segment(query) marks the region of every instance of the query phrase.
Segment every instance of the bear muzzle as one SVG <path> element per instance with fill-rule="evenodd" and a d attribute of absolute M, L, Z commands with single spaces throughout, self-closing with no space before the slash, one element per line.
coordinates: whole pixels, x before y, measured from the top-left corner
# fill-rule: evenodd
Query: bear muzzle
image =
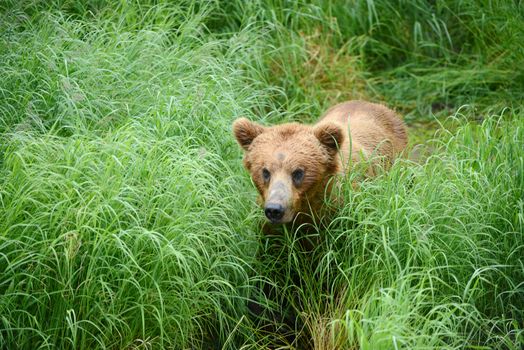
<path fill-rule="evenodd" d="M 269 195 L 265 203 L 264 212 L 269 221 L 274 224 L 281 223 L 286 223 L 292 220 L 294 215 L 290 207 L 291 198 L 292 192 L 291 194 L 290 185 L 286 186 L 286 183 L 282 181 L 277 181 L 271 185 L 269 191 Z"/>

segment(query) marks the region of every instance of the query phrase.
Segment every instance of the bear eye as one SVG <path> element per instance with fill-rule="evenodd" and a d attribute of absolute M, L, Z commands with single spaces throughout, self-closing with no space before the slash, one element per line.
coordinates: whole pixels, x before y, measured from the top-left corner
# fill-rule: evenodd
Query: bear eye
<path fill-rule="evenodd" d="M 296 169 L 292 174 L 292 179 L 295 185 L 298 186 L 301 184 L 304 178 L 304 170 L 302 169 Z"/>
<path fill-rule="evenodd" d="M 262 175 L 263 179 L 265 182 L 269 182 L 271 175 L 268 169 L 264 168 L 262 171 Z"/>

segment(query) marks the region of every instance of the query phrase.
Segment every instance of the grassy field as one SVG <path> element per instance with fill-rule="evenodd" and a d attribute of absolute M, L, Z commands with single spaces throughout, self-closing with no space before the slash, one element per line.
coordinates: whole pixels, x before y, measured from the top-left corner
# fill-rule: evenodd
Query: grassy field
<path fill-rule="evenodd" d="M 486 0 L 250 1 L 232 0 L 196 1 L 8 0 L 0 2 L 0 349 L 264 349 L 268 347 L 330 349 L 521 349 L 524 345 L 524 28 L 524 4 L 519 1 Z M 410 127 L 410 155 L 396 163 L 390 171 L 352 191 L 351 174 L 341 190 L 346 201 L 331 222 L 309 231 L 317 247 L 307 252 L 297 244 L 300 230 L 269 237 L 261 235 L 262 211 L 255 205 L 256 191 L 241 163 L 241 152 L 231 133 L 231 122 L 240 115 L 267 124 L 289 121 L 313 122 L 332 103 L 355 98 L 384 102 L 403 114 Z M 255 301 L 266 313 L 254 317 L 247 307 Z M 286 318 L 296 319 L 294 328 Z"/>

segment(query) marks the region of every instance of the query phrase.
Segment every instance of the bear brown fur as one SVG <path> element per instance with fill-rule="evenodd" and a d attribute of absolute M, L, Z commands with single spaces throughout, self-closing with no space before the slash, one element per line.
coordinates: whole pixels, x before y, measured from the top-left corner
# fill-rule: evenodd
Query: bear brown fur
<path fill-rule="evenodd" d="M 365 160 L 387 166 L 407 145 L 407 132 L 404 123 L 394 111 L 382 105 L 363 101 L 349 101 L 332 106 L 315 125 L 292 123 L 266 127 L 242 118 L 237 119 L 233 125 L 233 132 L 239 144 L 244 150 L 244 165 L 251 175 L 263 202 L 266 216 L 273 223 L 290 223 L 300 213 L 316 216 L 322 207 L 325 196 L 331 189 L 333 175 L 349 173 L 355 164 Z M 368 167 L 367 174 L 372 176 L 374 172 L 373 167 Z"/>

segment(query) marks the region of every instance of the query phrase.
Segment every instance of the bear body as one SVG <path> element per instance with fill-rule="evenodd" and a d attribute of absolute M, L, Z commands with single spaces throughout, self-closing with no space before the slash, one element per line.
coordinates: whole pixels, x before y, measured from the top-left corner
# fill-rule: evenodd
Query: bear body
<path fill-rule="evenodd" d="M 363 101 L 349 101 L 332 106 L 315 125 L 289 123 L 268 127 L 263 126 L 243 118 L 237 119 L 233 125 L 233 132 L 239 144 L 244 150 L 244 165 L 251 175 L 263 202 L 266 217 L 273 223 L 288 223 L 294 220 L 299 213 L 309 215 L 318 215 L 323 204 L 325 196 L 331 189 L 333 176 L 349 172 L 354 164 L 368 158 L 387 166 L 407 146 L 407 132 L 403 121 L 390 109 L 382 105 Z M 373 175 L 373 170 L 371 166 L 366 174 Z"/>

